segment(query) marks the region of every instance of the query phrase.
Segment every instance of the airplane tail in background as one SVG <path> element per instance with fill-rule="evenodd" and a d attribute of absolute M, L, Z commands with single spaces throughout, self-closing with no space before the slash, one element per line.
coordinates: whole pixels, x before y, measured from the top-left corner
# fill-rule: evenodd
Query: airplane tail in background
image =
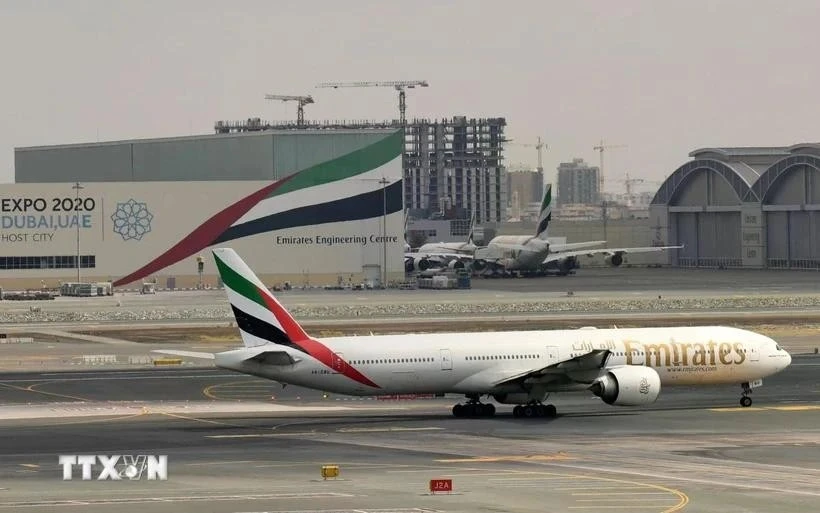
<path fill-rule="evenodd" d="M 214 258 L 240 331 L 243 342 L 246 347 L 254 347 L 270 343 L 290 346 L 310 338 L 302 328 L 232 248 L 219 248 L 213 250 Z"/>
<path fill-rule="evenodd" d="M 548 226 L 551 219 L 551 203 L 552 199 L 551 194 L 551 184 L 547 184 L 541 206 L 535 237 L 542 240 L 548 240 Z"/>

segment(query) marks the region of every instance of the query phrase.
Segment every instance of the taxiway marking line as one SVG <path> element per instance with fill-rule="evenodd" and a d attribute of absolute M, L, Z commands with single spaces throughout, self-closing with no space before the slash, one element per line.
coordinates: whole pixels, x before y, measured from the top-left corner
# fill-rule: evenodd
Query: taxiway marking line
<path fill-rule="evenodd" d="M 758 411 L 811 411 L 820 410 L 820 405 L 785 405 L 783 406 L 770 406 L 748 407 L 736 407 L 714 408 L 709 408 L 708 411 L 719 412 L 735 412 Z"/>
<path fill-rule="evenodd" d="M 588 474 L 581 474 L 550 472 L 544 472 L 532 471 L 520 472 L 512 471 L 500 475 L 510 476 L 508 480 L 520 475 L 523 477 L 532 476 L 543 476 L 561 479 L 575 479 L 581 482 L 587 483 L 592 480 L 629 485 L 631 486 L 640 485 L 645 488 L 655 489 L 669 494 L 678 498 L 678 503 L 662 511 L 661 513 L 674 513 L 679 511 L 685 507 L 689 502 L 689 496 L 680 490 L 661 485 L 621 479 L 604 477 L 592 477 Z M 559 462 L 558 467 L 565 465 L 569 468 L 581 469 L 586 468 L 575 464 L 560 464 Z M 532 463 L 543 466 L 556 465 L 553 463 L 547 463 L 540 461 L 532 461 Z M 609 472 L 618 474 L 619 472 L 609 470 Z M 501 481 L 501 479 L 489 480 L 492 481 Z M 487 475 L 485 474 L 472 474 L 475 475 Z M 471 475 L 466 473 L 465 477 Z M 636 508 L 644 506 L 633 506 Z M 660 476 L 651 476 L 657 478 Z M 519 477 L 517 480 L 522 481 Z"/>
<path fill-rule="evenodd" d="M 188 463 L 185 465 L 190 466 L 195 466 L 218 465 L 243 464 L 254 463 L 262 463 L 262 460 L 238 460 L 234 461 L 216 461 L 208 462 Z"/>
<path fill-rule="evenodd" d="M 668 495 L 668 492 L 657 491 L 655 492 L 622 492 L 624 493 L 617 492 L 595 493 L 572 493 L 571 496 L 603 496 L 607 497 L 618 496 L 624 496 L 647 495 Z M 605 499 L 577 499 L 580 500 L 607 500 Z M 637 498 L 633 500 L 642 500 L 641 498 Z M 617 500 L 624 500 L 622 499 L 614 499 Z"/>
<path fill-rule="evenodd" d="M 491 462 L 517 462 L 540 461 L 564 461 L 578 459 L 565 453 L 560 452 L 555 454 L 533 455 L 492 456 L 466 458 L 444 459 L 437 459 L 436 462 L 449 463 Z"/>
<path fill-rule="evenodd" d="M 359 433 L 382 432 L 391 432 L 414 431 L 444 430 L 446 428 L 436 427 L 404 427 L 399 426 L 395 427 L 375 428 L 341 428 L 337 430 L 337 432 L 344 433 Z"/>
<path fill-rule="evenodd" d="M 218 439 L 227 439 L 258 438 L 274 437 L 293 436 L 313 436 L 320 435 L 323 433 L 313 432 L 297 432 L 295 433 L 265 433 L 247 434 L 225 435 L 205 435 L 205 438 Z M 246 427 L 244 426 L 233 426 L 236 427 Z M 194 420 L 193 418 L 188 420 Z"/>
<path fill-rule="evenodd" d="M 76 401 L 87 402 L 91 401 L 90 399 L 74 396 L 44 391 L 36 390 L 33 387 L 40 385 L 49 383 L 50 382 L 45 382 L 33 384 L 26 387 L 22 387 L 2 382 L 0 385 L 19 391 L 36 393 L 51 396 L 71 399 Z"/>
<path fill-rule="evenodd" d="M 644 509 L 656 509 L 663 506 L 661 505 L 591 505 L 589 506 L 568 506 L 567 509 L 593 509 L 597 510 L 602 509 L 630 509 L 630 510 L 639 508 Z M 665 513 L 675 511 L 679 511 L 679 509 L 675 509 L 673 510 L 665 510 L 660 513 Z"/>
<path fill-rule="evenodd" d="M 166 416 L 179 419 L 192 421 L 216 425 L 223 426 L 238 428 L 245 428 L 248 426 L 244 426 L 215 421 L 207 419 L 204 419 L 177 414 L 159 411 L 155 412 L 148 412 Z"/>

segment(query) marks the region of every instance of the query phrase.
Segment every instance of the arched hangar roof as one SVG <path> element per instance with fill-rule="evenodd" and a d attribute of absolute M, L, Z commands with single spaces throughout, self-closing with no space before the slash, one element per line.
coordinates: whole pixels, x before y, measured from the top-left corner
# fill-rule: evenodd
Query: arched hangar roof
<path fill-rule="evenodd" d="M 682 165 L 665 180 L 653 199 L 652 204 L 659 205 L 667 205 L 671 203 L 680 189 L 695 172 L 702 171 L 711 171 L 721 176 L 733 189 L 742 202 L 761 202 L 766 198 L 778 180 L 792 169 L 801 166 L 810 166 L 820 171 L 820 143 L 800 143 L 786 147 L 728 147 L 700 148 L 688 153 L 693 160 Z"/>
<path fill-rule="evenodd" d="M 711 171 L 722 177 L 732 188 L 740 201 L 755 201 L 748 199 L 752 193 L 752 185 L 757 182 L 759 175 L 753 168 L 741 162 L 725 162 L 709 158 L 700 158 L 688 162 L 678 168 L 663 182 L 652 201 L 653 205 L 666 205 L 670 204 L 680 188 L 684 187 L 686 183 L 693 174 L 702 171 Z"/>

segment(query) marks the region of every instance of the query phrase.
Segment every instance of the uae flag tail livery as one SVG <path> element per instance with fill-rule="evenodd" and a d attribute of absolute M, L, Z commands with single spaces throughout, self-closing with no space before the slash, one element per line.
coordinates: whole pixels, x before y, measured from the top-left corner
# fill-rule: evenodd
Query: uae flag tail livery
<path fill-rule="evenodd" d="M 378 386 L 360 373 L 320 341 L 312 339 L 232 248 L 218 248 L 213 251 L 215 261 L 222 280 L 245 347 L 250 348 L 260 348 L 269 344 L 284 346 L 320 361 L 329 368 L 340 372 L 352 379 L 370 387 L 378 388 Z"/>

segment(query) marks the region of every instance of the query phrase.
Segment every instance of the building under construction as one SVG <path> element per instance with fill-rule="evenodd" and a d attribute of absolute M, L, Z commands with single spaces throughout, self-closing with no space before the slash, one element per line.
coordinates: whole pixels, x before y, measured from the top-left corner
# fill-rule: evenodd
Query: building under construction
<path fill-rule="evenodd" d="M 475 213 L 477 224 L 500 223 L 505 220 L 508 194 L 506 171 L 503 161 L 505 118 L 471 118 L 458 116 L 441 120 L 419 119 L 407 120 L 403 125 L 400 120 L 379 122 L 361 121 L 263 122 L 259 117 L 237 122 L 219 121 L 214 126 L 216 134 L 271 130 L 320 130 L 405 128 L 405 138 L 403 162 L 404 190 L 404 207 L 410 217 L 464 219 Z"/>

